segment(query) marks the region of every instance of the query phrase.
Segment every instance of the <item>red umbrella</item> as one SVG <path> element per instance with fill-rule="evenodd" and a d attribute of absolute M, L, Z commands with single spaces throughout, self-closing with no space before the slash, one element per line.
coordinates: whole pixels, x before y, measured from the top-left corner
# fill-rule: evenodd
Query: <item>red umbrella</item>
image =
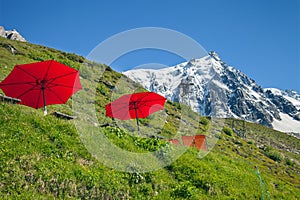
<path fill-rule="evenodd" d="M 0 83 L 0 87 L 6 95 L 12 97 L 16 98 L 21 99 L 21 104 L 38 109 L 39 108 L 44 106 L 44 113 L 47 114 L 46 105 L 57 104 L 62 104 L 66 103 L 70 96 L 75 93 L 82 88 L 80 83 L 79 76 L 79 72 L 72 68 L 60 63 L 53 60 L 49 60 L 47 61 L 39 62 L 27 64 L 20 65 L 16 65 L 10 74 Z"/>
<path fill-rule="evenodd" d="M 139 125 L 138 118 L 145 118 L 153 113 L 163 109 L 166 99 L 166 98 L 156 93 L 152 92 L 140 92 L 142 93 L 129 94 L 125 95 L 110 103 L 106 105 L 106 116 L 113 118 L 117 118 L 122 120 L 126 120 L 136 118 L 137 123 L 138 127 L 138 133 L 139 131 Z"/>

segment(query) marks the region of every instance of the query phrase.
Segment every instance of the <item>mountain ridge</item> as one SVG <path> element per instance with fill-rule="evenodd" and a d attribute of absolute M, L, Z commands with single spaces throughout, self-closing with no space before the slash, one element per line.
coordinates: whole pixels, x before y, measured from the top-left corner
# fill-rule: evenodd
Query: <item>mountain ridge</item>
<path fill-rule="evenodd" d="M 290 90 L 283 91 L 275 88 L 263 88 L 245 74 L 231 66 L 227 65 L 219 56 L 216 52 L 212 51 L 206 56 L 199 59 L 195 59 L 170 67 L 158 70 L 152 69 L 135 69 L 124 72 L 124 74 L 133 80 L 141 84 L 147 89 L 158 93 L 173 101 L 183 102 L 188 105 L 195 111 L 204 116 L 224 117 L 228 118 L 232 117 L 258 123 L 284 132 L 295 133 L 300 133 L 300 96 L 296 91 Z M 292 126 L 286 126 L 287 121 Z"/>

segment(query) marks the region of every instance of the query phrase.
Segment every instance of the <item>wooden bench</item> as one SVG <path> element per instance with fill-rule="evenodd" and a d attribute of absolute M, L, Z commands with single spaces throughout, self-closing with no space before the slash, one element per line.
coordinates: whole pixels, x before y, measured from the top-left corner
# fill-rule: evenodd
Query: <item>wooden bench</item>
<path fill-rule="evenodd" d="M 19 103 L 22 101 L 19 99 L 10 97 L 2 95 L 1 93 L 0 95 L 0 100 L 4 102 L 7 102 L 15 104 L 15 103 Z"/>
<path fill-rule="evenodd" d="M 76 119 L 78 117 L 76 116 L 72 116 L 56 111 L 52 114 L 59 118 L 70 120 L 72 119 Z"/>
<path fill-rule="evenodd" d="M 148 137 L 155 139 L 164 139 L 164 137 L 160 135 L 151 135 Z"/>

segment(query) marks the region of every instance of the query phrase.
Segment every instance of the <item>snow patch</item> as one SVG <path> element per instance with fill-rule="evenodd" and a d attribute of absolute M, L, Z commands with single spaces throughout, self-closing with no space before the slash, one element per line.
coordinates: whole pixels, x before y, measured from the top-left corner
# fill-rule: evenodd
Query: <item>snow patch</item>
<path fill-rule="evenodd" d="M 290 102 L 299 110 L 300 108 L 300 100 L 295 97 L 298 95 L 296 92 L 293 92 L 297 94 L 294 94 L 294 96 L 289 95 L 288 93 L 279 89 L 273 88 L 267 88 L 263 90 L 265 91 L 265 92 L 269 90 L 270 91 L 275 95 L 280 96 L 281 96 L 286 99 L 286 100 Z"/>
<path fill-rule="evenodd" d="M 292 97 L 291 97 L 284 95 L 283 97 L 287 100 L 291 102 L 297 109 L 300 109 L 300 101 Z"/>
<path fill-rule="evenodd" d="M 224 84 L 217 80 L 212 80 L 213 83 L 220 88 L 224 89 L 229 91 L 229 88 Z"/>
<path fill-rule="evenodd" d="M 288 115 L 283 113 L 280 113 L 281 120 L 274 119 L 274 120 L 272 124 L 274 129 L 280 131 L 285 132 L 289 132 L 300 133 L 300 121 L 295 120 Z"/>
<path fill-rule="evenodd" d="M 282 95 L 282 91 L 280 89 L 274 88 L 265 88 L 264 91 L 268 91 L 267 90 L 271 91 L 274 95 L 278 95 L 281 96 Z"/>

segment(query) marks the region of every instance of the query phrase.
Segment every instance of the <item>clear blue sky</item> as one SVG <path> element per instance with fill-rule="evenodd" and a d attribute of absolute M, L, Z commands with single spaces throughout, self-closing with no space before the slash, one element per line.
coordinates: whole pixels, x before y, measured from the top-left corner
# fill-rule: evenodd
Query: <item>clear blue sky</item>
<path fill-rule="evenodd" d="M 63 0 L 18 0 L 12 1 L 0 0 L 0 24 L 7 29 L 17 29 L 29 42 L 44 45 L 85 56 L 98 44 L 113 35 L 126 30 L 141 27 L 162 27 L 172 29 L 185 34 L 196 40 L 207 50 L 215 50 L 224 61 L 242 71 L 263 87 L 276 87 L 282 89 L 294 89 L 300 93 L 300 1 L 296 0 L 215 0 L 211 1 L 193 0 L 125 0 L 112 0 L 108 1 L 100 0 L 89 1 Z M 178 58 L 173 58 L 163 53 L 159 56 L 154 52 L 149 51 L 148 53 L 136 53 L 120 59 L 114 68 L 122 66 L 121 71 L 143 63 L 156 62 L 171 65 L 179 64 Z"/>

